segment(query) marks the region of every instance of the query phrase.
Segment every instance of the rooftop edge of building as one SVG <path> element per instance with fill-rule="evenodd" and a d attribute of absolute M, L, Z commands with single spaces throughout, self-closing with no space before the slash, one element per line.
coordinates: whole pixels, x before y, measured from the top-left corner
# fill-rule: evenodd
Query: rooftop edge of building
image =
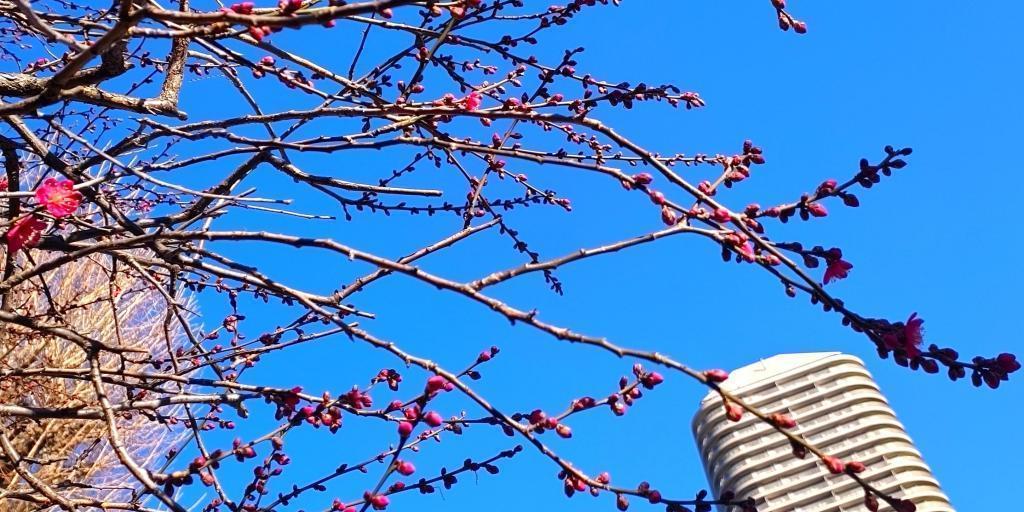
<path fill-rule="evenodd" d="M 824 361 L 837 359 L 844 360 L 864 366 L 864 362 L 859 358 L 855 356 L 836 351 L 824 352 L 790 353 L 778 354 L 741 367 L 731 371 L 727 380 L 719 385 L 722 389 L 732 392 L 740 392 L 745 389 L 757 386 L 770 379 L 775 380 L 797 373 L 810 366 L 818 364 Z M 702 400 L 692 419 L 691 426 L 695 431 L 696 427 L 711 401 L 719 398 L 718 393 L 712 390 L 708 392 Z"/>

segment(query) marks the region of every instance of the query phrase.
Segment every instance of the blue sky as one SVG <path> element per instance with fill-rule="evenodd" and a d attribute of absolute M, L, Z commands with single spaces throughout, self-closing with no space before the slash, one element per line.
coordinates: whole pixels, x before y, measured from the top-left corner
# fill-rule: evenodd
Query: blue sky
<path fill-rule="evenodd" d="M 963 3 L 944 0 L 829 2 L 791 1 L 791 10 L 811 27 L 805 37 L 778 31 L 768 1 L 627 1 L 619 8 L 596 8 L 542 39 L 549 56 L 584 45 L 577 69 L 611 81 L 673 82 L 703 95 L 709 106 L 699 111 L 672 110 L 662 105 L 643 105 L 630 111 L 602 109 L 595 115 L 645 147 L 665 153 L 733 153 L 748 137 L 764 148 L 769 163 L 722 201 L 738 209 L 754 199 L 764 205 L 796 199 L 825 179 L 851 176 L 861 156 L 877 161 L 885 144 L 915 148 L 908 167 L 861 196 L 861 209 L 832 208 L 828 219 L 773 228 L 776 238 L 840 247 L 855 267 L 850 279 L 829 286 L 859 314 L 901 320 L 916 311 L 925 319 L 926 341 L 955 347 L 967 356 L 1019 350 L 1020 264 L 1019 189 L 1024 183 L 1016 160 L 1022 115 L 1019 26 L 1024 20 L 1024 4 L 1008 1 Z M 1012 381 L 997 392 L 909 371 L 877 358 L 870 343 L 803 299 L 788 299 L 770 276 L 752 266 L 722 265 L 715 247 L 702 240 L 680 237 L 560 269 L 565 296 L 550 294 L 539 277 L 494 288 L 495 295 L 523 309 L 536 308 L 550 322 L 670 355 L 695 367 L 734 368 L 780 352 L 840 350 L 863 358 L 956 507 L 963 511 L 998 509 L 1020 477 L 1023 383 Z M 504 410 L 559 409 L 575 396 L 608 394 L 633 363 L 581 347 L 571 347 L 524 327 L 516 328 L 480 307 L 402 277 L 392 277 L 353 299 L 379 316 L 364 327 L 442 365 L 459 368 L 492 343 L 503 349 L 475 386 Z M 587 472 L 611 471 L 617 484 L 649 480 L 667 496 L 689 496 L 706 485 L 688 425 L 704 388 L 672 374 L 620 419 L 598 411 L 572 422 L 573 440 L 546 440 Z M 543 256 L 551 257 L 659 228 L 658 211 L 637 194 L 625 194 L 608 180 L 558 168 L 523 167 L 533 181 L 573 199 L 571 215 L 548 207 L 511 212 L 506 217 Z M 466 477 L 453 490 L 426 497 L 405 495 L 394 499 L 392 508 L 435 507 L 508 511 L 535 506 L 563 510 L 613 509 L 611 497 L 564 499 L 554 467 L 528 449 L 494 476 Z M 338 337 L 266 359 L 245 380 L 339 392 L 367 381 L 376 369 L 397 365 L 384 354 Z M 253 214 L 240 215 L 231 226 L 325 233 L 353 246 L 397 257 L 456 230 L 461 221 L 454 216 L 380 217 L 363 213 L 350 222 L 297 223 Z M 371 457 L 393 439 L 393 427 L 351 418 L 336 436 L 310 429 L 288 438 L 293 461 L 282 481 L 307 482 L 338 464 Z M 371 268 L 322 254 L 270 248 L 257 254 L 247 248 L 227 250 L 288 282 L 324 291 Z M 505 240 L 489 233 L 447 255 L 423 261 L 426 270 L 466 280 L 521 262 Z M 443 465 L 457 468 L 466 457 L 484 458 L 519 442 L 482 427 L 411 456 L 424 477 Z M 359 179 L 386 175 L 407 163 L 401 152 L 297 157 L 311 169 Z M 330 31 L 318 28 L 274 37 L 284 49 L 307 49 L 347 67 L 346 45 L 358 34 L 355 25 L 341 24 Z M 342 480 L 297 505 L 315 511 L 334 498 L 357 499 L 379 473 Z M 254 335 L 292 318 L 282 307 L 244 303 L 244 331 Z M 186 88 L 184 107 L 198 120 L 230 109 L 210 88 Z M 312 106 L 312 99 L 286 100 L 280 86 L 265 79 L 256 89 L 268 107 Z M 297 211 L 331 213 L 332 206 L 319 197 L 295 196 Z M 223 297 L 202 296 L 207 325 L 219 323 Z M 481 412 L 447 395 L 436 404 L 445 414 Z M 401 185 L 438 183 L 440 171 L 424 168 Z M 261 175 L 262 195 L 288 186 L 268 171 Z M 711 175 L 707 168 L 683 171 L 696 182 Z M 237 431 L 245 437 L 266 424 L 256 421 Z M 411 386 L 423 376 L 409 370 Z"/>

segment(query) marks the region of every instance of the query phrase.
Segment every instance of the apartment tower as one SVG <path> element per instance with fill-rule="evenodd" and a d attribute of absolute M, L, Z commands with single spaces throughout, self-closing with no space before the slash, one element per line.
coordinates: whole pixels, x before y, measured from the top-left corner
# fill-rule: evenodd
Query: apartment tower
<path fill-rule="evenodd" d="M 777 355 L 732 372 L 723 387 L 764 412 L 789 414 L 799 423 L 795 430 L 831 455 L 847 460 L 859 460 L 869 468 L 860 476 L 878 489 L 894 497 L 913 500 L 919 512 L 952 512 L 953 508 L 862 362 L 856 357 L 834 352 Z M 715 497 L 730 489 L 739 497 L 754 496 L 759 512 L 865 512 L 863 490 L 851 479 L 843 475 L 831 475 L 813 455 L 802 460 L 793 456 L 788 440 L 748 413 L 738 422 L 727 421 L 719 394 L 711 392 L 703 400 L 691 426 Z M 881 510 L 893 510 L 883 501 Z"/>

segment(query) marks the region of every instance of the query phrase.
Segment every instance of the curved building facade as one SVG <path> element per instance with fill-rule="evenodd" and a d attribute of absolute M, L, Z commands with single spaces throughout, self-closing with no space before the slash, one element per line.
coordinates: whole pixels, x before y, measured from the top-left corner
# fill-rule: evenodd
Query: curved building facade
<path fill-rule="evenodd" d="M 789 414 L 799 423 L 795 430 L 829 454 L 845 460 L 858 460 L 868 465 L 862 479 L 891 496 L 913 500 L 919 512 L 952 512 L 953 508 L 862 362 L 858 358 L 840 353 L 807 353 L 778 355 L 733 371 L 723 387 L 764 412 Z M 759 512 L 828 512 L 865 511 L 863 490 L 851 479 L 843 475 L 831 475 L 813 455 L 801 460 L 794 457 L 787 439 L 748 413 L 740 422 L 727 421 L 719 394 L 711 392 L 703 400 L 691 425 L 711 488 L 716 496 L 729 489 L 739 497 L 754 497 Z M 883 502 L 881 510 L 893 510 Z"/>

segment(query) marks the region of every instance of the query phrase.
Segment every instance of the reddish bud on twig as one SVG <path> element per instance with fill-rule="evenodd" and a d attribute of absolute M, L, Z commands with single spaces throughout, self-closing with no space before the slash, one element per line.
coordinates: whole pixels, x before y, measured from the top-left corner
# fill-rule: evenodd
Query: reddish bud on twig
<path fill-rule="evenodd" d="M 826 456 L 821 460 L 826 466 L 830 473 L 835 474 L 841 474 L 845 471 L 845 466 L 843 462 L 839 459 L 835 457 L 831 456 Z"/>
<path fill-rule="evenodd" d="M 443 423 L 443 419 L 441 415 L 435 411 L 431 411 L 423 416 L 423 421 L 428 425 L 432 427 L 438 427 Z"/>
<path fill-rule="evenodd" d="M 412 433 L 413 429 L 413 424 L 407 421 L 403 421 L 398 423 L 398 432 L 401 437 L 406 438 Z"/>
<path fill-rule="evenodd" d="M 713 382 L 718 383 L 723 382 L 728 379 L 729 374 L 725 370 L 719 369 L 711 369 L 703 372 L 704 376 L 708 382 Z"/>

